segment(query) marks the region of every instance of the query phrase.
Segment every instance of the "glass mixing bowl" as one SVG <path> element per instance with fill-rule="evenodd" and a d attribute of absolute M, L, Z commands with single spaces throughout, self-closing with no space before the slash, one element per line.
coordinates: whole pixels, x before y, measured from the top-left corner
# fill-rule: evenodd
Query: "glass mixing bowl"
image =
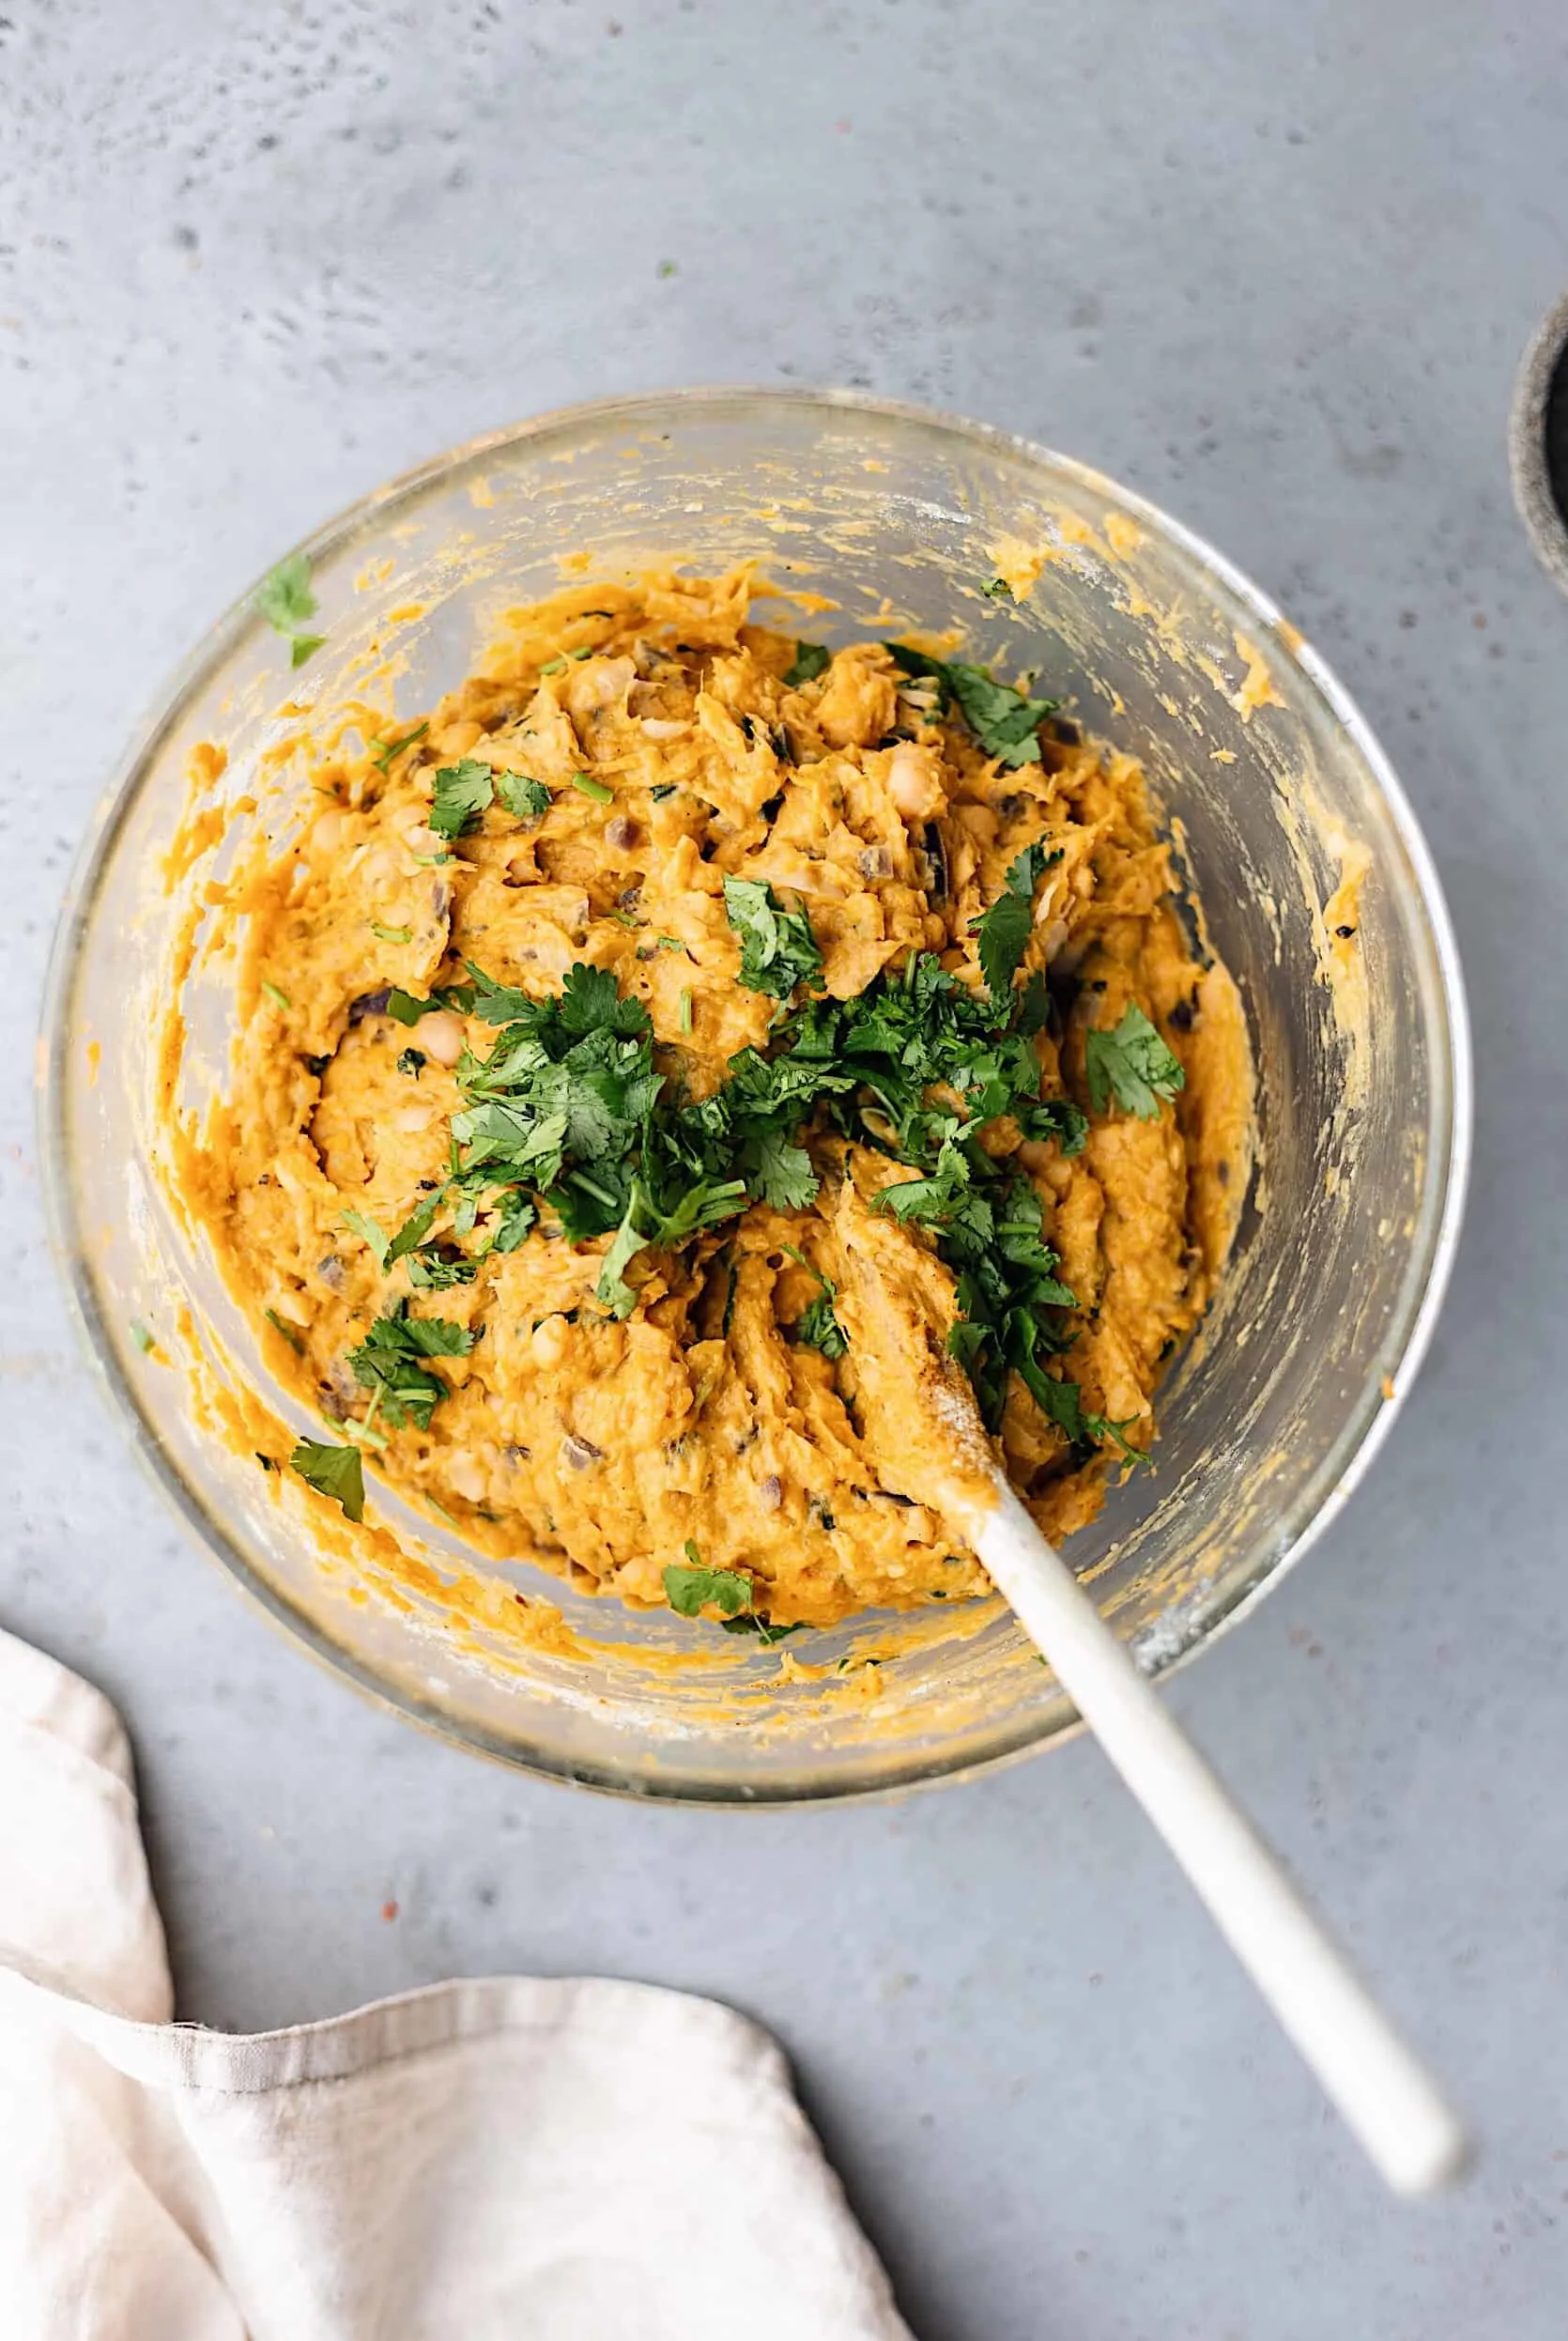
<path fill-rule="evenodd" d="M 1256 1057 L 1258 1154 L 1223 1297 L 1163 1389 L 1157 1470 L 1135 1473 L 1070 1551 L 1146 1671 L 1163 1672 L 1204 1645 L 1298 1559 L 1340 1506 L 1385 1435 L 1427 1341 L 1457 1232 L 1468 1144 L 1470 1085 L 1460 970 L 1438 884 L 1410 810 L 1377 745 L 1339 685 L 1263 595 L 1218 555 L 1146 502 L 1074 462 L 984 427 L 845 393 L 720 391 L 663 394 L 579 408 L 472 442 L 365 498 L 306 544 L 326 645 L 297 676 L 248 600 L 228 612 L 184 667 L 104 799 L 80 858 L 60 924 L 49 986 L 42 1122 L 53 1240 L 100 1372 L 141 1454 L 214 1555 L 269 1611 L 330 1665 L 426 1725 L 529 1770 L 628 1793 L 723 1802 L 847 1797 L 948 1777 L 1037 1748 L 1073 1725 L 1072 1708 L 996 1601 L 865 1619 L 769 1650 L 663 1613 L 635 1614 L 546 1578 L 477 1562 L 456 1537 L 373 1496 L 426 1565 L 410 1576 L 326 1554 L 252 1458 L 211 1430 L 215 1386 L 248 1387 L 305 1430 L 153 1172 L 156 1016 L 172 930 L 164 861 L 184 813 L 192 747 L 214 739 L 229 757 L 209 801 L 240 798 L 307 701 L 328 709 L 392 645 L 399 714 L 423 707 L 466 671 L 497 608 L 554 589 L 573 554 L 596 577 L 663 562 L 715 568 L 754 555 L 779 582 L 830 595 L 839 608 L 809 627 L 828 639 L 956 625 L 1008 672 L 1029 666 L 1090 728 L 1144 759 L 1212 943 L 1240 982 Z M 188 1074 L 221 1083 L 233 1007 L 220 988 L 193 986 Z M 552 1600 L 592 1646 L 586 1658 L 518 1642 L 512 1590 Z M 1043 561 L 1027 599 L 1000 607 L 976 589 L 1030 554 Z M 205 1375 L 184 1370 L 185 1335 L 208 1353 Z"/>

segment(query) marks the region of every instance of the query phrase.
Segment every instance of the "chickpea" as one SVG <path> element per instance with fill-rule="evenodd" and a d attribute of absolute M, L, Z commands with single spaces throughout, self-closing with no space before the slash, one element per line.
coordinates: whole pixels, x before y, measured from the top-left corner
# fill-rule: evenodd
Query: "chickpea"
<path fill-rule="evenodd" d="M 888 769 L 888 791 L 900 815 L 907 820 L 926 820 L 941 810 L 945 799 L 932 749 L 902 741 L 893 750 Z"/>
<path fill-rule="evenodd" d="M 455 1066 L 466 1044 L 466 1032 L 463 1020 L 453 1011 L 443 1009 L 420 1019 L 417 1034 L 418 1044 L 427 1056 L 445 1068 Z"/>
<path fill-rule="evenodd" d="M 445 1458 L 446 1474 L 451 1486 L 459 1496 L 475 1504 L 481 1503 L 488 1492 L 485 1475 L 475 1456 L 468 1450 L 456 1450 Z"/>
<path fill-rule="evenodd" d="M 444 758 L 462 758 L 483 735 L 483 726 L 470 718 L 450 721 L 434 739 L 433 745 Z"/>

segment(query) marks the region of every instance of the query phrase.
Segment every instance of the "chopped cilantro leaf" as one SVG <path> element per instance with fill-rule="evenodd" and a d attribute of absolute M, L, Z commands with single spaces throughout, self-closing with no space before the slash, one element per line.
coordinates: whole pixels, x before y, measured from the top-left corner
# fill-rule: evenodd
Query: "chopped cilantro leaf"
<path fill-rule="evenodd" d="M 455 764 L 438 769 L 435 774 L 433 801 L 428 826 L 443 839 L 455 839 L 475 824 L 493 799 L 496 774 L 488 763 L 465 758 Z"/>
<path fill-rule="evenodd" d="M 829 666 L 831 655 L 825 646 L 802 640 L 796 643 L 794 659 L 782 677 L 785 687 L 797 687 L 817 678 Z"/>
<path fill-rule="evenodd" d="M 801 1624 L 775 1624 L 763 1613 L 744 1612 L 722 1621 L 722 1630 L 732 1635 L 753 1635 L 764 1645 L 772 1645 L 804 1629 Z"/>
<path fill-rule="evenodd" d="M 1126 1438 L 1127 1423 L 1118 1424 L 1084 1409 L 1081 1386 L 1070 1380 L 1036 1372 L 1025 1376 L 1029 1387 L 1045 1414 L 1075 1447 L 1115 1446 L 1124 1461 L 1137 1463 L 1146 1460 L 1144 1451 L 1132 1445 Z"/>
<path fill-rule="evenodd" d="M 1014 1009 L 1012 1029 L 1026 1039 L 1047 1028 L 1052 1013 L 1050 992 L 1044 971 L 1037 968 L 1027 978 L 1022 995 Z"/>
<path fill-rule="evenodd" d="M 1040 760 L 1038 726 L 1061 704 L 1055 700 L 1033 701 L 1012 686 L 996 682 L 984 669 L 962 662 L 938 660 L 895 641 L 884 645 L 903 673 L 935 677 L 953 699 L 988 756 L 1011 768 Z"/>
<path fill-rule="evenodd" d="M 552 800 L 550 791 L 543 782 L 531 778 L 499 771 L 494 774 L 495 792 L 505 809 L 521 820 L 538 819 L 546 813 Z"/>
<path fill-rule="evenodd" d="M 390 1249 L 390 1240 L 373 1218 L 354 1209 L 346 1209 L 340 1214 L 342 1221 L 367 1244 L 376 1259 L 378 1268 L 384 1272 Z"/>
<path fill-rule="evenodd" d="M 993 1000 L 1005 1001 L 1026 947 L 1032 923 L 1032 908 L 1028 899 L 1006 888 L 977 924 L 976 931 L 981 969 Z"/>
<path fill-rule="evenodd" d="M 470 962 L 464 962 L 475 991 L 471 1010 L 484 1021 L 493 1024 L 534 1021 L 541 1014 L 541 1005 L 519 988 L 499 985 Z"/>
<path fill-rule="evenodd" d="M 983 670 L 954 661 L 948 669 L 954 698 L 985 751 L 1009 768 L 1041 761 L 1038 727 L 1060 703 L 1055 700 L 1032 701 L 1012 686 L 997 683 Z"/>
<path fill-rule="evenodd" d="M 337 1502 L 349 1520 L 359 1522 L 363 1519 L 364 1495 L 361 1455 L 358 1448 L 305 1440 L 297 1443 L 288 1458 L 291 1468 L 315 1489 Z"/>
<path fill-rule="evenodd" d="M 1032 898 L 1040 874 L 1053 861 L 1061 859 L 1060 850 L 1052 853 L 1038 839 L 1017 857 L 1007 870 L 1004 891 L 977 923 L 976 935 L 981 968 L 993 1001 L 1005 1002 L 1025 950 L 1032 924 Z"/>
<path fill-rule="evenodd" d="M 507 1254 L 518 1249 L 538 1219 L 535 1208 L 518 1190 L 509 1190 L 483 1247 L 484 1253 Z"/>
<path fill-rule="evenodd" d="M 465 1327 L 440 1317 L 415 1318 L 394 1313 L 377 1320 L 368 1338 L 369 1346 L 393 1350 L 400 1354 L 417 1357 L 463 1357 L 472 1350 L 475 1335 Z"/>
<path fill-rule="evenodd" d="M 624 1270 L 642 1249 L 678 1250 L 695 1235 L 743 1209 L 747 1199 L 745 1182 L 700 1179 L 685 1191 L 669 1211 L 660 1209 L 643 1178 L 634 1178 L 623 1220 L 603 1264 L 595 1296 L 606 1309 L 618 1317 L 627 1316 L 636 1303 L 637 1294 L 624 1279 Z"/>
<path fill-rule="evenodd" d="M 300 1333 L 283 1318 L 275 1309 L 269 1307 L 264 1312 L 266 1320 L 297 1354 L 303 1354 L 304 1345 Z M 150 1338 L 146 1346 L 150 1346 Z"/>
<path fill-rule="evenodd" d="M 311 570 L 308 557 L 300 551 L 287 557 L 271 571 L 257 589 L 253 598 L 255 610 L 275 631 L 286 636 L 299 636 L 317 609 L 317 602 L 311 586 Z"/>
<path fill-rule="evenodd" d="M 1026 901 L 1031 901 L 1039 879 L 1046 870 L 1062 859 L 1062 848 L 1048 848 L 1043 839 L 1035 839 L 1009 865 L 1005 881 L 1007 890 Z"/>
<path fill-rule="evenodd" d="M 758 1198 L 778 1209 L 800 1209 L 809 1205 L 817 1194 L 819 1183 L 807 1149 L 789 1141 L 784 1130 L 764 1126 L 742 1155 L 747 1168 L 747 1182 Z"/>
<path fill-rule="evenodd" d="M 841 1358 L 848 1348 L 848 1342 L 832 1307 L 837 1286 L 824 1278 L 823 1287 L 808 1305 L 793 1327 L 794 1337 L 803 1344 L 816 1348 L 832 1362 Z"/>
<path fill-rule="evenodd" d="M 567 973 L 560 998 L 559 1018 L 566 1032 L 582 1035 L 604 1031 L 624 1037 L 638 1037 L 650 1029 L 647 1012 L 640 1000 L 621 998 L 614 972 L 577 963 Z"/>
<path fill-rule="evenodd" d="M 443 1318 L 410 1319 L 401 1305 L 375 1320 L 364 1342 L 348 1353 L 348 1362 L 361 1386 L 371 1391 L 383 1419 L 395 1428 L 410 1422 L 422 1429 L 428 1429 L 435 1406 L 448 1394 L 448 1384 L 427 1371 L 420 1362 L 430 1357 L 464 1357 L 473 1346 L 473 1336 L 462 1327 Z"/>
<path fill-rule="evenodd" d="M 410 1284 L 416 1290 L 438 1290 L 474 1282 L 478 1272 L 476 1262 L 432 1245 L 408 1255 L 407 1267 Z"/>
<path fill-rule="evenodd" d="M 1029 1385 L 1043 1411 L 1074 1445 L 1086 1442 L 1081 1387 L 1076 1382 L 1038 1372 L 1028 1375 Z"/>
<path fill-rule="evenodd" d="M 416 1024 L 424 1015 L 436 1012 L 442 1004 L 435 998 L 421 998 L 396 987 L 389 988 L 385 1012 L 397 1022 L 407 1026 Z"/>
<path fill-rule="evenodd" d="M 1183 1067 L 1142 1009 L 1130 1003 L 1114 1031 L 1092 1030 L 1085 1037 L 1085 1069 L 1092 1105 L 1097 1113 L 1104 1113 L 1112 1091 L 1122 1109 L 1145 1120 L 1158 1119 L 1161 1100 L 1173 1098 L 1185 1085 Z"/>
<path fill-rule="evenodd" d="M 1089 1127 L 1088 1118 L 1073 1100 L 1064 1097 L 1043 1101 L 1024 1106 L 1019 1117 L 1026 1136 L 1036 1139 L 1056 1141 L 1064 1158 L 1070 1158 L 1082 1152 L 1086 1143 Z"/>
<path fill-rule="evenodd" d="M 669 1606 L 678 1615 L 697 1619 L 707 1604 L 716 1608 L 724 1619 L 731 1619 L 749 1609 L 751 1600 L 751 1579 L 736 1571 L 705 1567 L 695 1562 L 691 1566 L 673 1563 L 663 1569 L 663 1580 Z M 685 1549 L 691 1555 L 697 1548 L 688 1542 Z"/>
<path fill-rule="evenodd" d="M 999 602 L 1012 602 L 1015 598 L 1011 588 L 1004 578 L 997 576 L 980 587 L 979 591 L 984 597 Z"/>
<path fill-rule="evenodd" d="M 384 1265 L 390 1266 L 404 1258 L 425 1240 L 445 1198 L 445 1189 L 439 1189 L 415 1209 L 390 1241 Z"/>
<path fill-rule="evenodd" d="M 488 1165 L 503 1165 L 509 1178 L 528 1177 L 543 1184 L 552 1183 L 559 1173 L 569 1125 L 565 1112 L 543 1116 L 493 1100 L 484 1101 L 453 1117 L 451 1129 L 463 1150 L 462 1170 L 468 1173 Z"/>
<path fill-rule="evenodd" d="M 724 888 L 728 921 L 743 941 L 739 979 L 744 986 L 787 1002 L 799 984 L 811 981 L 821 972 L 822 962 L 805 910 L 784 910 L 777 904 L 768 883 L 725 876 Z"/>
<path fill-rule="evenodd" d="M 301 634 L 292 637 L 290 648 L 290 669 L 299 669 L 322 646 L 325 637 L 317 635 Z"/>
<path fill-rule="evenodd" d="M 969 1196 L 971 1172 L 966 1159 L 950 1138 L 944 1142 L 936 1168 L 930 1175 L 887 1185 L 877 1196 L 877 1207 L 885 1209 L 901 1222 L 940 1222 L 945 1219 L 963 1199 L 974 1207 L 990 1210 L 981 1198 Z"/>
<path fill-rule="evenodd" d="M 648 1239 L 639 1232 L 633 1205 L 629 1202 L 623 1218 L 605 1256 L 594 1294 L 603 1307 L 618 1318 L 627 1317 L 636 1306 L 637 1291 L 626 1282 L 624 1272 L 631 1262 L 646 1246 Z"/>

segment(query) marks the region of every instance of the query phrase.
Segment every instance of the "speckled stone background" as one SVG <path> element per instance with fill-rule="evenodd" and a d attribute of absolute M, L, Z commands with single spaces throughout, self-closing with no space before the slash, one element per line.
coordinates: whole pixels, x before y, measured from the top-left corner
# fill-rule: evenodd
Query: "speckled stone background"
<path fill-rule="evenodd" d="M 1507 500 L 1503 424 L 1516 354 L 1568 275 L 1563 201 L 1568 36 L 1558 0 L 1190 0 L 1176 8 L 898 0 L 12 0 L 0 22 L 0 672 L 3 676 L 3 1621 L 80 1666 L 121 1702 L 137 1742 L 149 1833 L 187 2018 L 246 2027 L 322 2013 L 457 1970 L 611 1971 L 716 1993 L 775 2025 L 922 2341 L 1558 2341 L 1568 2323 L 1568 1741 L 1561 1442 L 1568 1165 L 1568 609 L 1533 566 Z M 134 1472 L 75 1352 L 41 1241 L 27 1070 L 47 932 L 73 843 L 130 724 L 208 620 L 323 514 L 440 445 L 562 401 L 635 387 L 735 378 L 845 381 L 959 408 L 1074 451 L 1170 505 L 1260 578 L 1340 668 L 1400 765 L 1448 881 L 1475 997 L 1481 1117 L 1471 1220 L 1435 1355 L 1373 1479 L 1303 1570 L 1172 1692 L 1474 2116 L 1484 2159 L 1463 2194 L 1416 2210 L 1385 2200 L 1090 1746 L 896 1808 L 767 1817 L 650 1812 L 530 1784 L 418 1736 L 319 1672 L 232 1594 Z"/>

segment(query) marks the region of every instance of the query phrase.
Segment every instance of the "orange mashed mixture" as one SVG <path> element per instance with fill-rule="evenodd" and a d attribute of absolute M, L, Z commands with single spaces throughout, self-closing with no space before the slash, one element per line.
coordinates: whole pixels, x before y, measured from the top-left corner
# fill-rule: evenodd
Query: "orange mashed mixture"
<path fill-rule="evenodd" d="M 797 1337 L 803 1317 L 846 1270 L 835 1213 L 912 1173 L 821 1128 L 804 1139 L 825 1182 L 805 1209 L 754 1203 L 682 1249 L 636 1261 L 636 1308 L 616 1317 L 595 1297 L 610 1237 L 570 1241 L 547 1208 L 514 1250 L 486 1249 L 494 1208 L 461 1227 L 454 1201 L 441 1203 L 430 1238 L 469 1280 L 419 1288 L 361 1230 L 395 1231 L 442 1185 L 464 1064 L 496 1043 L 496 1027 L 451 1007 L 399 1023 L 388 999 L 463 983 L 466 963 L 537 1000 L 558 993 L 575 963 L 607 970 L 650 1016 L 656 1067 L 694 1100 L 713 1092 L 738 1050 L 766 1046 L 779 1002 L 738 981 L 742 942 L 726 911 L 725 877 L 767 881 L 780 905 L 805 910 L 822 963 L 816 988 L 844 1001 L 922 950 L 977 991 L 976 926 L 1033 839 L 1054 854 L 1032 904 L 1021 975 L 1044 974 L 1053 1012 L 1033 1040 L 1043 1098 L 1071 1096 L 1090 1123 L 1077 1153 L 1000 1117 L 979 1141 L 1028 1180 L 1072 1296 L 1061 1364 L 1092 1412 L 1146 1449 L 1160 1372 L 1213 1295 L 1245 1183 L 1252 1082 L 1243 1016 L 1230 975 L 1191 942 L 1137 763 L 1057 717 L 1042 724 L 1038 762 L 1000 763 L 876 642 L 855 642 L 792 683 L 797 642 L 750 621 L 754 579 L 747 570 L 579 586 L 512 613 L 475 673 L 428 713 L 323 767 L 315 820 L 244 886 L 239 984 L 249 1000 L 227 1095 L 180 1147 L 178 1178 L 281 1382 L 316 1416 L 315 1438 L 360 1438 L 371 1478 L 470 1529 L 478 1544 L 641 1605 L 666 1601 L 665 1569 L 689 1552 L 748 1581 L 752 1610 L 780 1625 L 979 1594 L 987 1580 L 968 1547 L 902 1486 L 899 1439 L 869 1439 L 852 1345 L 834 1357 Z M 1095 1514 L 1119 1450 L 1084 1455 L 1012 1376 L 995 1442 L 1011 1480 L 1048 1535 L 1061 1539 Z M 346 1361 L 377 1318 L 402 1305 L 407 1317 L 453 1322 L 472 1346 L 427 1363 L 446 1392 L 427 1423 L 365 1424 L 370 1394 Z M 1149 1118 L 1090 1104 L 1084 1040 L 1140 1006 L 1180 1063 L 1185 1085 Z M 431 828 L 434 774 L 463 760 L 543 784 L 547 809 L 521 816 L 498 794 L 455 839 Z M 881 1249 L 939 1320 L 956 1317 L 955 1280 L 922 1227 L 888 1220 Z"/>

